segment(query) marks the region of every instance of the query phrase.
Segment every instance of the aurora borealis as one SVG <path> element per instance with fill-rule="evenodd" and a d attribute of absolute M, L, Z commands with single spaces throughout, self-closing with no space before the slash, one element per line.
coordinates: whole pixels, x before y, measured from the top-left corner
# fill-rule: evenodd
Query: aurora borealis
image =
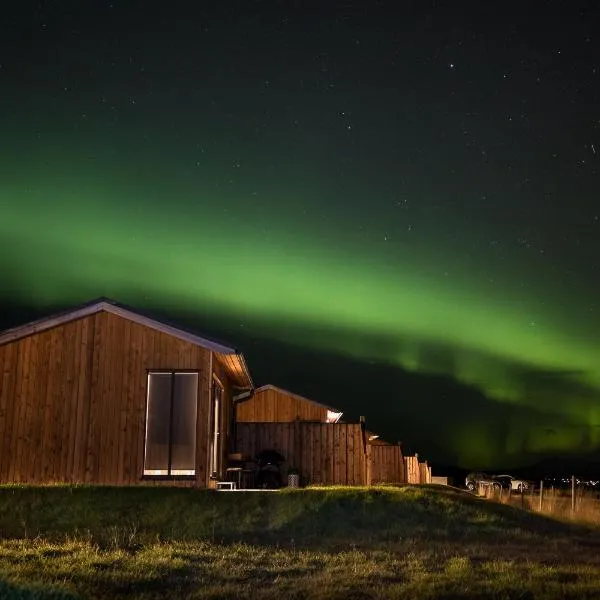
<path fill-rule="evenodd" d="M 528 11 L 506 4 L 491 9 L 473 2 L 406 3 L 340 3 L 315 13 L 280 2 L 227 2 L 210 10 L 187 3 L 112 3 L 41 2 L 33 12 L 21 7 L 8 14 L 1 43 L 0 267 L 5 325 L 14 324 L 10 311 L 20 306 L 38 314 L 103 295 L 186 319 L 242 346 L 258 384 L 274 383 L 367 418 L 385 437 L 404 440 L 438 462 L 469 468 L 528 465 L 547 455 L 587 455 L 600 452 L 600 352 L 599 257 L 600 80 L 599 9 L 582 2 L 528 3 Z"/>

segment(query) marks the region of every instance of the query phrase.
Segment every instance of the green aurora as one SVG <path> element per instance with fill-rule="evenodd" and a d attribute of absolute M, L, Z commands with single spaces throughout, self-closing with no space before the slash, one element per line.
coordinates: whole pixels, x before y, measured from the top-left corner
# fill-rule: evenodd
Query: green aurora
<path fill-rule="evenodd" d="M 164 305 L 174 312 L 192 313 L 200 307 L 218 319 L 244 324 L 247 333 L 322 351 L 331 351 L 362 360 L 378 360 L 418 374 L 441 374 L 478 389 L 495 402 L 532 408 L 552 415 L 548 424 L 514 421 L 500 449 L 489 441 L 486 426 L 465 431 L 460 425 L 445 437 L 457 448 L 460 464 L 487 463 L 501 457 L 506 462 L 521 456 L 524 450 L 534 453 L 598 448 L 600 444 L 600 352 L 598 346 L 585 338 L 583 324 L 567 320 L 558 324 L 552 306 L 507 287 L 493 299 L 483 283 L 459 270 L 441 279 L 431 266 L 436 258 L 406 245 L 390 259 L 384 244 L 360 244 L 342 231 L 335 235 L 283 217 L 239 211 L 223 212 L 219 195 L 206 190 L 179 189 L 167 206 L 148 202 L 148 196 L 160 196 L 162 190 L 146 186 L 106 185 L 92 178 L 40 178 L 35 185 L 2 185 L 0 235 L 4 245 L 0 266 L 10 282 L 5 297 L 39 308 L 79 302 L 103 294 L 141 306 Z M 551 382 L 552 394 L 525 384 L 520 375 L 525 370 L 558 374 L 563 391 Z M 423 350 L 434 346 L 445 350 L 434 355 Z M 370 343 L 368 339 L 386 339 L 386 344 Z M 194 208 L 191 196 L 200 200 Z M 574 337 L 574 327 L 583 333 Z"/>
<path fill-rule="evenodd" d="M 468 3 L 459 12 L 453 3 L 323 3 L 316 12 L 299 3 L 143 3 L 110 2 L 84 3 L 38 2 L 33 10 L 22 2 L 6 7 L 0 44 L 0 295 L 2 323 L 15 323 L 19 314 L 37 315 L 102 296 L 167 316 L 241 346 L 259 385 L 272 382 L 342 409 L 350 419 L 365 414 L 369 428 L 437 462 L 469 468 L 516 467 L 556 458 L 597 460 L 600 450 L 600 212 L 598 205 L 600 147 L 598 39 L 592 24 L 599 22 L 598 3 L 540 3 L 539 10 L 519 11 L 506 4 Z"/>

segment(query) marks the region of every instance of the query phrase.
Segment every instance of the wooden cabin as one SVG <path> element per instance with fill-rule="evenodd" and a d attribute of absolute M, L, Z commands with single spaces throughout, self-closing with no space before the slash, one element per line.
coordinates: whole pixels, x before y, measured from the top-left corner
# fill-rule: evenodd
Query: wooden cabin
<path fill-rule="evenodd" d="M 239 452 L 253 457 L 265 450 L 275 450 L 284 457 L 282 468 L 284 477 L 290 469 L 298 471 L 303 485 L 366 485 L 366 440 L 363 424 L 341 422 L 341 411 L 273 385 L 265 385 L 255 390 L 251 397 L 236 403 L 236 447 Z"/>
<path fill-rule="evenodd" d="M 149 481 L 205 487 L 224 474 L 226 454 L 230 451 L 233 396 L 252 389 L 253 384 L 243 355 L 234 349 L 106 299 L 100 300 L 0 333 L 0 483 L 19 482 L 36 483 L 69 482 L 120 485 L 142 484 Z"/>
<path fill-rule="evenodd" d="M 343 413 L 333 408 L 273 385 L 265 385 L 256 389 L 251 396 L 246 399 L 236 403 L 236 422 L 279 422 L 308 421 L 324 423 L 337 423 L 341 418 Z"/>

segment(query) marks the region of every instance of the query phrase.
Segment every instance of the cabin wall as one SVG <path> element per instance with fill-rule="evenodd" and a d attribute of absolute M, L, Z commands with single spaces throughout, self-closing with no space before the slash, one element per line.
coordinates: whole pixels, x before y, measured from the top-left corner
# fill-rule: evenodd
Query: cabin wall
<path fill-rule="evenodd" d="M 224 477 L 224 473 L 227 463 L 227 457 L 234 449 L 234 441 L 232 438 L 232 432 L 234 427 L 233 418 L 233 399 L 234 389 L 229 379 L 224 364 L 214 356 L 212 363 L 212 369 L 213 375 L 223 387 L 223 401 L 221 405 L 221 429 L 222 433 L 221 448 L 221 469 L 220 478 Z"/>
<path fill-rule="evenodd" d="M 251 398 L 237 404 L 236 415 L 237 422 L 291 422 L 296 420 L 305 421 L 314 421 L 326 423 L 327 419 L 327 408 L 314 403 L 285 393 L 279 390 L 267 388 L 256 392 Z"/>
<path fill-rule="evenodd" d="M 0 481 L 38 483 L 63 482 L 81 482 L 119 485 L 140 483 L 143 472 L 147 375 L 149 369 L 199 370 L 196 485 L 207 486 L 207 449 L 210 369 L 210 351 L 107 312 L 100 312 L 0 346 Z"/>
<path fill-rule="evenodd" d="M 448 486 L 453 485 L 452 482 L 451 478 L 447 476 L 432 476 L 431 478 L 431 482 L 432 484 Z"/>

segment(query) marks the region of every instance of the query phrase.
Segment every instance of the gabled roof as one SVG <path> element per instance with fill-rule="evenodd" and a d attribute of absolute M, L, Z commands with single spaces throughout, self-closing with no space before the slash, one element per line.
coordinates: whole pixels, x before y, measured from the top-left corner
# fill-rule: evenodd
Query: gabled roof
<path fill-rule="evenodd" d="M 378 434 L 369 430 L 366 430 L 366 435 L 368 440 L 372 443 L 376 445 L 384 445 L 388 446 L 395 445 L 399 445 L 400 443 L 395 444 L 388 441 L 384 439 Z"/>
<path fill-rule="evenodd" d="M 104 311 L 124 318 L 142 325 L 215 352 L 219 355 L 223 362 L 233 366 L 239 377 L 249 388 L 254 386 L 243 354 L 234 348 L 219 342 L 201 336 L 187 329 L 169 323 L 162 319 L 157 319 L 132 308 L 116 302 L 108 298 L 100 298 L 95 300 L 29 323 L 9 329 L 0 333 L 0 346 L 33 334 L 42 332 L 69 322 Z"/>
<path fill-rule="evenodd" d="M 311 403 L 325 409 L 336 417 L 332 417 L 332 422 L 336 422 L 341 419 L 343 412 L 335 408 L 323 404 L 311 399 L 302 396 L 285 389 L 279 387 L 271 384 L 267 384 L 255 389 L 254 394 L 260 393 L 261 391 L 272 390 L 285 394 L 298 400 Z"/>

